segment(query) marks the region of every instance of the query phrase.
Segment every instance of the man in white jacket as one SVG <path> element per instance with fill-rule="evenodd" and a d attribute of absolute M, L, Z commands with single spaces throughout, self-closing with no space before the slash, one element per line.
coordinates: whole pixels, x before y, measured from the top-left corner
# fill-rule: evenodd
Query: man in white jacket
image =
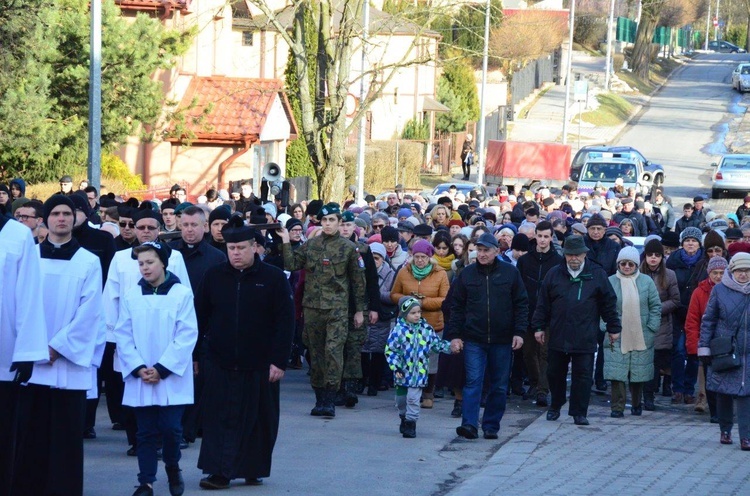
<path fill-rule="evenodd" d="M 100 314 L 102 277 L 99 258 L 81 247 L 72 236 L 75 208 L 71 200 L 63 195 L 54 195 L 44 204 L 44 221 L 49 231 L 47 239 L 39 245 L 41 281 L 41 289 L 38 299 L 43 304 L 38 309 L 43 316 L 47 333 L 48 357 L 35 363 L 28 387 L 31 400 L 28 411 L 29 427 L 22 442 L 23 450 L 19 459 L 15 481 L 14 494 L 54 494 L 79 495 L 83 493 L 83 442 L 82 433 L 85 417 L 86 391 L 92 387 L 92 367 L 99 365 L 105 337 L 104 324 Z"/>
<path fill-rule="evenodd" d="M 139 465 L 139 485 L 133 496 L 153 496 L 152 484 L 156 481 L 157 451 L 161 443 L 171 496 L 178 496 L 184 493 L 184 484 L 179 465 L 182 434 L 182 418 L 185 406 L 193 403 L 193 380 L 192 355 L 198 336 L 198 331 L 192 293 L 188 281 L 183 284 L 174 274 L 167 270 L 170 249 L 162 242 L 145 242 L 131 251 L 137 262 L 142 277 L 136 286 L 127 291 L 121 302 L 119 318 L 114 331 L 125 387 L 122 404 L 133 408 L 137 422 L 137 453 Z"/>
<path fill-rule="evenodd" d="M 20 414 L 29 399 L 28 389 L 20 386 L 31 378 L 34 362 L 48 358 L 47 338 L 43 316 L 38 310 L 38 299 L 41 289 L 39 270 L 39 254 L 29 229 L 0 212 L 0 269 L 2 273 L 2 283 L 0 287 L 0 406 L 0 481 L 0 495 L 12 494 L 13 467 L 18 435 L 25 429 L 27 417 Z"/>

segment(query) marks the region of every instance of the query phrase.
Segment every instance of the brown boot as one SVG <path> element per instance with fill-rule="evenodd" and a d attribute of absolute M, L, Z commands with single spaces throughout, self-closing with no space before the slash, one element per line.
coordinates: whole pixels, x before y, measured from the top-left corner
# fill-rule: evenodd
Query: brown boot
<path fill-rule="evenodd" d="M 683 403 L 684 399 L 683 393 L 681 393 L 677 392 L 673 394 L 671 401 L 672 403 L 679 404 Z"/>
<path fill-rule="evenodd" d="M 698 396 L 694 409 L 694 411 L 701 413 L 705 413 L 708 409 L 707 399 L 705 394 L 701 393 Z"/>

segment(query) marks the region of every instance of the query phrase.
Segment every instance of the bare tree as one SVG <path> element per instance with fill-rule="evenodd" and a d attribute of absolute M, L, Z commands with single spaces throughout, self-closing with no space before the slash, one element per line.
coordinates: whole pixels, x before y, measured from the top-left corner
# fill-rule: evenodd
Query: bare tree
<path fill-rule="evenodd" d="M 368 109 L 400 69 L 412 65 L 436 60 L 437 34 L 429 30 L 431 21 L 440 9 L 422 9 L 420 23 L 411 21 L 408 15 L 391 15 L 373 9 L 369 26 L 371 40 L 366 50 L 384 54 L 388 53 L 389 37 L 406 32 L 413 37 L 408 48 L 394 62 L 392 54 L 381 62 L 370 62 L 370 66 L 363 72 L 358 68 L 363 28 L 362 14 L 364 0 L 291 0 L 290 5 L 279 11 L 272 11 L 266 0 L 248 0 L 263 12 L 269 27 L 277 31 L 289 46 L 299 87 L 287 89 L 298 94 L 301 111 L 301 132 L 316 172 L 319 197 L 328 200 L 341 199 L 346 193 L 344 152 L 348 135 L 360 125 Z M 347 118 L 346 99 L 361 77 L 367 78 L 368 88 L 366 96 Z"/>

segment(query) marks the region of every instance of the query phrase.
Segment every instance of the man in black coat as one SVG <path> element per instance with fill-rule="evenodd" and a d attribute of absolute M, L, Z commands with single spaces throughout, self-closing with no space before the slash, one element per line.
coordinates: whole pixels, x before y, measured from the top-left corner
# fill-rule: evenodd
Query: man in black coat
<path fill-rule="evenodd" d="M 566 263 L 552 268 L 545 277 L 531 324 L 536 331 L 535 338 L 542 346 L 548 341 L 548 377 L 551 394 L 551 403 L 546 419 L 552 421 L 559 419 L 561 407 L 566 403 L 566 382 L 568 367 L 572 362 L 570 402 L 568 414 L 573 417 L 575 425 L 588 425 L 587 412 L 590 398 L 594 356 L 597 349 L 597 338 L 600 332 L 600 320 L 604 320 L 611 342 L 617 339 L 621 331 L 621 325 L 616 306 L 616 296 L 603 269 L 586 260 L 587 249 L 582 236 L 574 235 L 567 238 L 563 251 Z"/>
<path fill-rule="evenodd" d="M 553 229 L 551 223 L 547 221 L 542 221 L 536 226 L 535 241 L 530 251 L 518 259 L 516 267 L 520 273 L 529 298 L 529 322 L 536 308 L 538 296 L 544 278 L 549 271 L 563 262 L 563 258 L 552 246 Z M 547 379 L 547 347 L 539 344 L 534 337 L 534 329 L 529 327 L 524 338 L 523 355 L 531 386 L 527 396 L 531 398 L 535 397 L 537 406 L 548 406 L 547 396 L 549 391 L 549 385 Z"/>
<path fill-rule="evenodd" d="M 594 214 L 589 220 L 587 224 L 587 233 L 584 239 L 586 246 L 589 250 L 586 256 L 586 260 L 598 265 L 604 269 L 608 276 L 613 275 L 617 270 L 617 257 L 621 248 L 619 244 L 605 235 L 608 225 L 606 220 L 599 214 Z M 607 389 L 607 384 L 604 380 L 603 375 L 603 356 L 604 334 L 599 332 L 598 347 L 594 376 L 595 387 L 598 392 L 603 394 Z"/>
<path fill-rule="evenodd" d="M 634 202 L 632 198 L 626 197 L 621 200 L 622 205 L 622 209 L 619 213 L 615 214 L 613 219 L 618 225 L 625 219 L 629 219 L 632 221 L 634 230 L 633 236 L 641 236 L 645 237 L 649 234 L 646 222 L 643 216 L 634 209 Z"/>
<path fill-rule="evenodd" d="M 463 349 L 466 377 L 463 390 L 462 423 L 455 431 L 459 436 L 469 439 L 478 438 L 479 412 L 486 367 L 489 372 L 489 391 L 482 419 L 482 428 L 485 439 L 497 439 L 501 420 L 505 412 L 513 351 L 521 349 L 528 324 L 528 297 L 519 272 L 512 265 L 497 259 L 499 249 L 497 240 L 490 233 L 485 233 L 477 241 L 477 262 L 464 268 L 453 284 L 450 317 L 444 332 L 444 338 L 451 341 L 452 351 Z"/>
<path fill-rule="evenodd" d="M 216 248 L 212 247 L 204 237 L 207 225 L 205 212 L 199 207 L 192 206 L 183 210 L 181 218 L 181 238 L 171 242 L 169 246 L 182 254 L 190 280 L 190 284 L 194 295 L 196 295 L 205 274 L 210 268 L 227 262 L 227 256 Z M 198 353 L 194 353 L 194 374 L 194 395 L 195 401 L 193 405 L 187 405 L 184 411 L 182 420 L 183 430 L 183 440 L 180 448 L 186 448 L 187 444 L 196 440 L 198 428 L 198 412 L 203 383 L 203 375 L 197 373 L 200 369 Z"/>
<path fill-rule="evenodd" d="M 232 479 L 243 478 L 249 484 L 259 484 L 259 479 L 270 475 L 272 454 L 278 431 L 280 390 L 279 382 L 283 377 L 289 356 L 294 328 L 294 310 L 291 290 L 283 271 L 262 262 L 256 252 L 255 229 L 244 225 L 241 218 L 233 217 L 221 231 L 227 243 L 229 263 L 208 268 L 196 296 L 196 311 L 204 355 L 204 388 L 201 400 L 203 435 L 198 465 L 207 476 L 201 480 L 200 487 L 207 489 L 227 489 Z"/>
<path fill-rule="evenodd" d="M 120 234 L 115 239 L 115 247 L 116 251 L 133 248 L 139 244 L 135 232 L 135 223 L 133 218 L 136 211 L 131 207 L 124 204 L 117 205 L 119 220 Z"/>

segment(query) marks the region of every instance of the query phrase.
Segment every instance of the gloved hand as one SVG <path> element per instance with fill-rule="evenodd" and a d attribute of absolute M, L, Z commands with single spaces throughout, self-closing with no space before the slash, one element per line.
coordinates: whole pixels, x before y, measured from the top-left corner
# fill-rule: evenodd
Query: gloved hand
<path fill-rule="evenodd" d="M 33 371 L 33 362 L 13 362 L 10 368 L 11 372 L 16 372 L 14 377 L 13 382 L 18 383 L 24 383 L 28 382 L 32 375 Z"/>
<path fill-rule="evenodd" d="M 705 355 L 707 356 L 700 356 L 699 359 L 702 364 L 703 364 L 704 368 L 705 368 L 711 365 L 711 356 L 709 355 Z"/>

